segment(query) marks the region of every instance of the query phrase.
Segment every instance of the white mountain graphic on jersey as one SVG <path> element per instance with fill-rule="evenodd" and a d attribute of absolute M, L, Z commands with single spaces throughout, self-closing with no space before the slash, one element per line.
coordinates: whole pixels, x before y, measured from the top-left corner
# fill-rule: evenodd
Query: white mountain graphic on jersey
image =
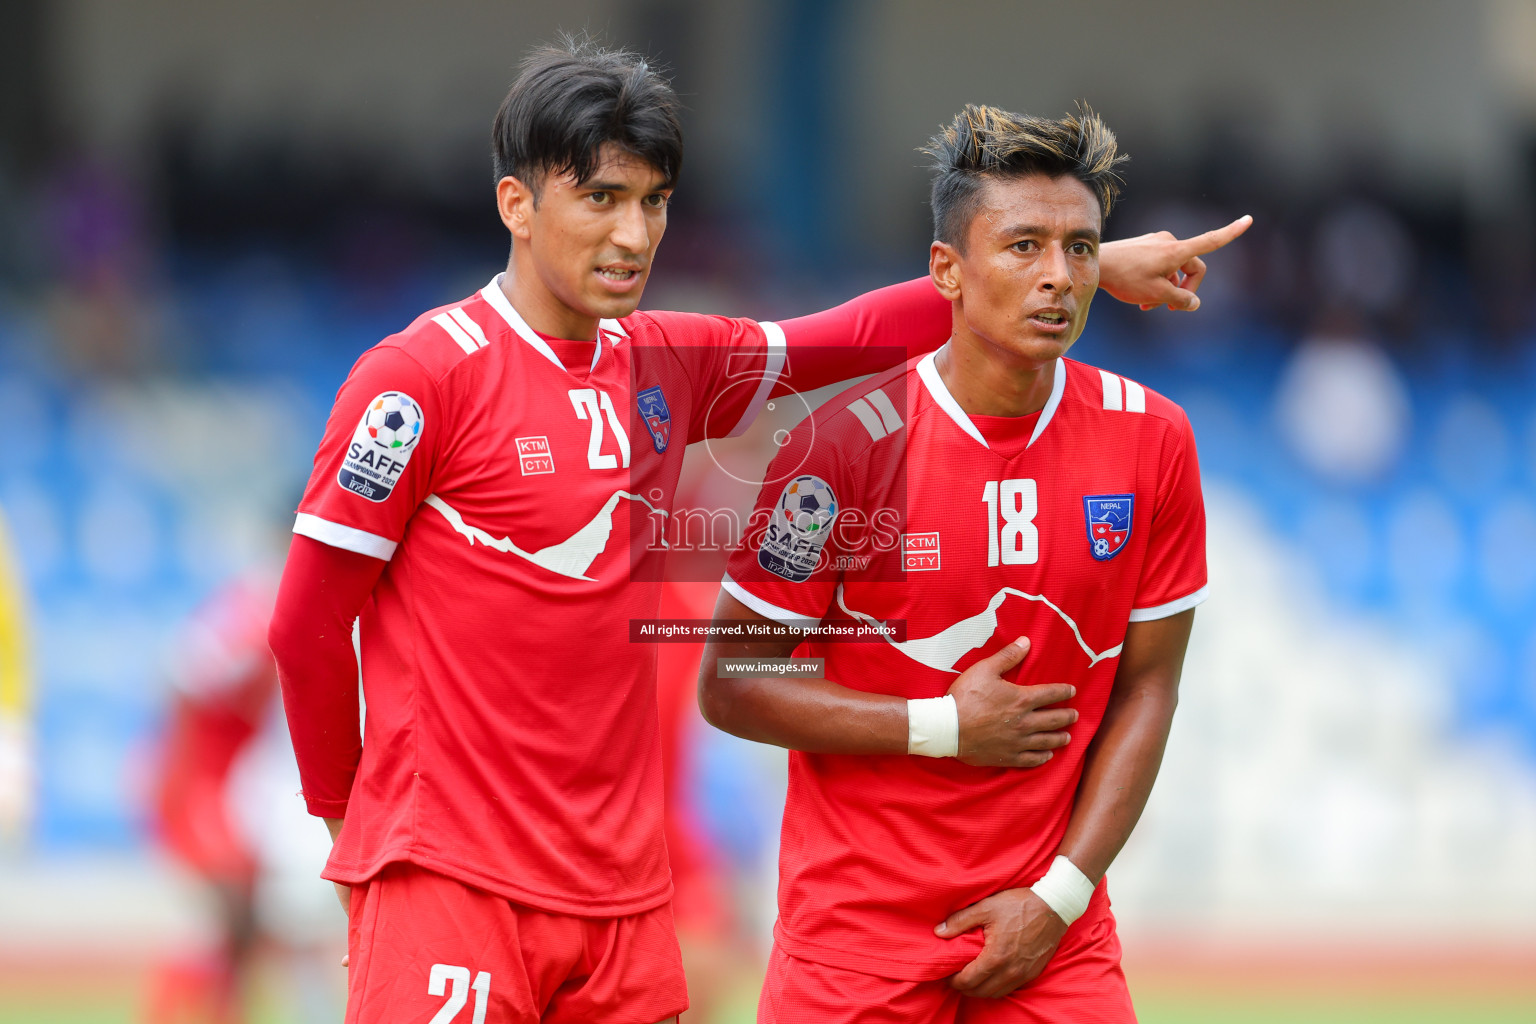
<path fill-rule="evenodd" d="M 619 500 L 623 498 L 641 502 L 653 511 L 668 515 L 667 510 L 658 508 L 644 497 L 621 489 L 614 492 L 593 518 L 564 541 L 530 552 L 520 547 L 508 537 L 498 539 L 466 522 L 458 511 L 434 494 L 427 496 L 425 503 L 438 510 L 455 531 L 468 538 L 472 546 L 477 542 L 492 549 L 519 556 L 552 572 L 570 578 L 596 582 L 595 578 L 585 575 L 592 563 L 605 548 L 613 528 L 612 516 Z M 662 545 L 668 546 L 663 536 Z"/>
<path fill-rule="evenodd" d="M 1079 646 L 1089 658 L 1091 667 L 1103 660 L 1119 656 L 1123 643 L 1102 652 L 1096 652 L 1086 644 L 1075 621 L 1059 607 L 1044 596 L 1025 593 L 1010 587 L 1004 587 L 993 595 L 984 610 L 951 625 L 933 636 L 898 642 L 890 640 L 890 631 L 881 631 L 887 642 L 913 660 L 939 671 L 954 672 L 956 663 L 968 652 L 982 646 L 997 629 L 997 612 L 1008 595 L 1043 603 L 1059 616 L 1073 632 Z M 839 584 L 836 593 L 837 604 L 847 615 L 872 626 L 885 625 L 867 614 L 850 608 L 845 602 L 843 585 Z"/>

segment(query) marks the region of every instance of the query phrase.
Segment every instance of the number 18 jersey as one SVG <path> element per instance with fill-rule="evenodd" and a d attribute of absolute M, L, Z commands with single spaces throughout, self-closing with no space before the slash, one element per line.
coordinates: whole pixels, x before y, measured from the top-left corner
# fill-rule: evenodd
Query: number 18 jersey
<path fill-rule="evenodd" d="M 1044 874 L 1064 835 L 1087 750 L 1107 706 L 1128 624 L 1178 614 L 1205 599 L 1205 516 L 1192 431 L 1180 407 L 1131 380 L 1068 359 L 1055 362 L 1052 394 L 1041 413 L 1016 418 L 967 415 L 949 393 L 930 354 L 845 392 L 800 426 L 776 459 L 758 502 L 759 532 L 734 554 L 723 587 L 750 609 L 784 624 L 895 627 L 887 641 L 810 643 L 810 656 L 825 658 L 826 677 L 851 688 L 912 698 L 940 697 L 964 669 L 1021 635 L 1033 642 L 1017 682 L 1075 684 L 1073 741 L 1039 769 L 976 768 L 951 758 L 793 753 L 783 829 L 777 941 L 790 956 L 886 977 L 925 980 L 949 976 L 980 953 L 980 932 L 943 941 L 932 930 L 951 913 L 999 891 L 1031 884 Z"/>

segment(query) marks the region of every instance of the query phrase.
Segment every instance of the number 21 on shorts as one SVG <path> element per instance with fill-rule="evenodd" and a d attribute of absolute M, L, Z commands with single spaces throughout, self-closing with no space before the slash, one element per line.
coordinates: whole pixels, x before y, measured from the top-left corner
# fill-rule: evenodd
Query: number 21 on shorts
<path fill-rule="evenodd" d="M 428 993 L 434 996 L 449 996 L 429 1024 L 451 1024 L 467 1002 L 470 990 L 475 992 L 475 1002 L 471 1024 L 485 1024 L 491 975 L 481 970 L 470 984 L 471 972 L 467 967 L 438 963 L 431 966 L 429 978 Z"/>
<path fill-rule="evenodd" d="M 1038 530 L 1033 521 L 1038 511 L 1037 482 L 1032 479 L 1006 479 L 986 482 L 982 501 L 987 505 L 988 566 L 1035 564 L 1039 557 Z"/>

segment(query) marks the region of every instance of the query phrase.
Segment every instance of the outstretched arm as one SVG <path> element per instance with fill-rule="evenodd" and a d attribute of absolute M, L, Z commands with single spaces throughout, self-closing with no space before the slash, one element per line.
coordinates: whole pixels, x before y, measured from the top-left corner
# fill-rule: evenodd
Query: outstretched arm
<path fill-rule="evenodd" d="M 1113 689 L 1103 721 L 1089 748 L 1068 828 L 1058 852 L 1095 886 L 1123 846 L 1142 813 L 1158 771 L 1177 702 L 1177 689 L 1194 615 L 1193 609 L 1173 616 L 1129 625 Z M 983 952 L 950 980 L 953 986 L 968 996 L 1002 997 L 1040 975 L 1069 926 L 1030 888 L 1002 891 L 958 912 L 939 925 L 935 932 L 945 939 L 982 926 L 986 936 Z"/>
<path fill-rule="evenodd" d="M 937 292 L 928 276 L 867 292 L 843 304 L 821 312 L 780 322 L 786 341 L 786 371 L 773 389 L 772 396 L 808 391 L 866 374 L 877 373 L 942 346 L 951 333 L 952 305 Z M 1107 243 L 1100 249 L 1100 287 L 1118 300 L 1150 309 L 1165 304 L 1171 309 L 1193 311 L 1199 307 L 1197 291 L 1208 268 L 1200 257 L 1224 246 L 1248 230 L 1253 218 L 1245 216 L 1223 227 L 1183 240 L 1165 231 Z"/>
<path fill-rule="evenodd" d="M 1171 310 L 1196 311 L 1201 303 L 1196 293 L 1208 269 L 1201 257 L 1226 245 L 1244 233 L 1254 223 L 1251 216 L 1245 215 L 1225 226 L 1182 240 L 1165 230 L 1103 244 L 1100 254 L 1100 288 L 1119 300 L 1147 310 L 1165 305 Z"/>

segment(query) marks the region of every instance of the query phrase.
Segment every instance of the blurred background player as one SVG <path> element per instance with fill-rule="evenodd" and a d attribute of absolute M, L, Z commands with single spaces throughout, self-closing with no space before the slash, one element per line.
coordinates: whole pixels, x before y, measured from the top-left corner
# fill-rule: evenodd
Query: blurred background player
<path fill-rule="evenodd" d="M 253 1018 L 260 967 L 266 964 L 274 1004 L 303 1024 L 334 1020 L 340 1010 L 340 980 L 335 971 L 341 922 L 330 887 L 316 876 L 328 849 L 323 837 L 315 834 L 298 796 L 299 783 L 281 710 L 275 663 L 265 640 L 276 590 L 275 572 L 251 572 L 222 586 L 188 620 L 171 657 L 172 697 L 162 746 L 155 802 L 157 833 L 166 850 L 207 888 L 214 924 L 212 946 L 171 957 L 158 968 L 147 995 L 144 1024 L 240 1024 Z"/>
<path fill-rule="evenodd" d="M 665 784 L 666 842 L 674 892 L 672 906 L 682 959 L 689 984 L 690 1016 L 705 1022 L 716 1020 L 723 1007 L 744 987 L 753 985 L 759 954 L 739 907 L 729 852 L 722 845 L 700 807 L 700 731 L 707 728 L 699 714 L 696 693 L 701 643 L 668 643 L 657 646 L 658 707 L 660 711 L 662 764 Z M 701 621 L 710 618 L 717 586 L 683 579 L 664 584 L 658 615 L 661 620 L 682 619 Z"/>
<path fill-rule="evenodd" d="M 31 821 L 35 796 L 34 729 L 31 714 L 33 705 L 30 644 L 25 593 L 15 556 L 12 536 L 6 517 L 0 509 L 0 855 L 20 848 L 25 841 Z"/>

